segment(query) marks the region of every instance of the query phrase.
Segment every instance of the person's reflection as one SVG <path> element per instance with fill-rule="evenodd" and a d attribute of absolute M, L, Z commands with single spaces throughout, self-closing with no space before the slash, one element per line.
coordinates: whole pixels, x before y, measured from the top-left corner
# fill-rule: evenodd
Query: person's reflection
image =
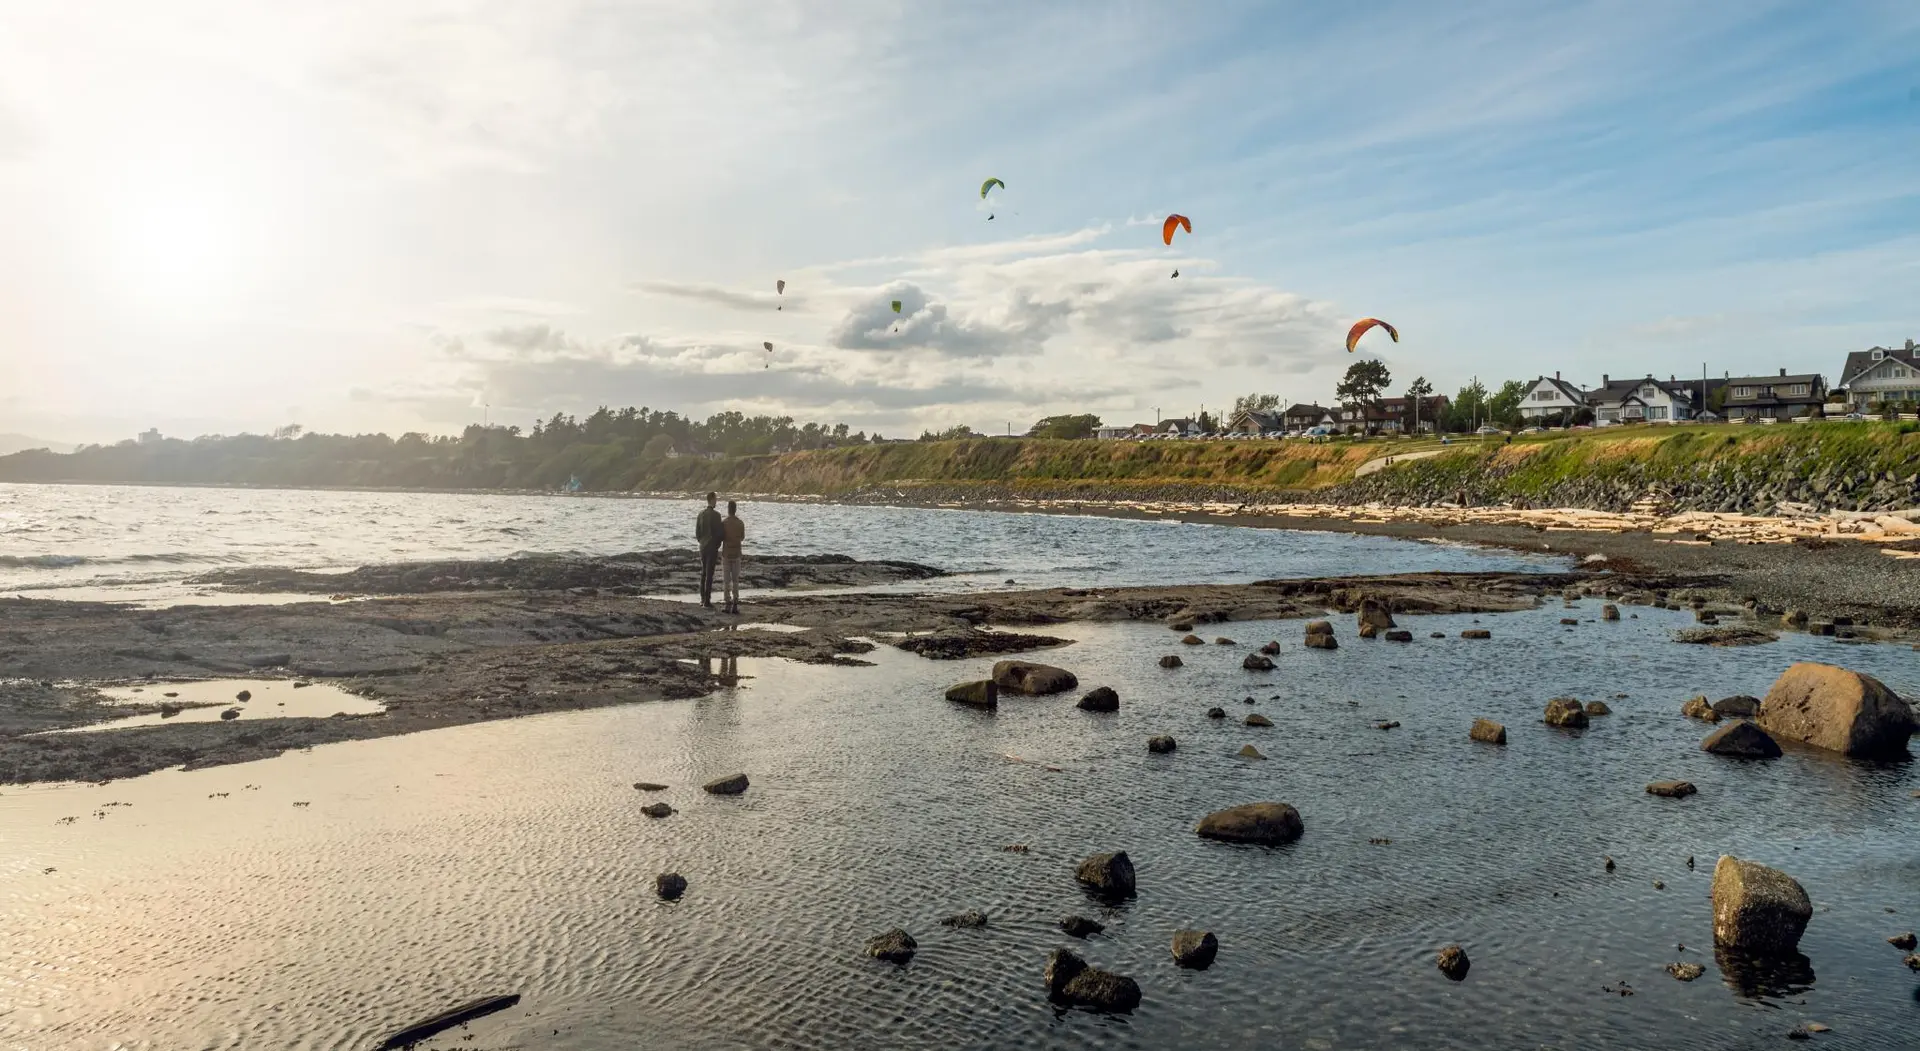
<path fill-rule="evenodd" d="M 739 676 L 737 656 L 730 654 L 717 657 L 703 657 L 703 668 L 707 675 L 720 681 L 724 686 L 731 687 L 738 685 Z"/>

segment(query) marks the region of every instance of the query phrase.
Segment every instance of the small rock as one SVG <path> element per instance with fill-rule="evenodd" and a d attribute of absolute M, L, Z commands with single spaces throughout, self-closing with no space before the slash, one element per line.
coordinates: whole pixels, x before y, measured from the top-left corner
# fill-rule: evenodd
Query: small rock
<path fill-rule="evenodd" d="M 1723 718 L 1753 718 L 1759 715 L 1761 706 L 1759 699 L 1748 695 L 1736 695 L 1720 699 L 1712 704 L 1712 710 Z"/>
<path fill-rule="evenodd" d="M 1176 750 L 1177 744 L 1173 737 L 1166 735 L 1158 735 L 1150 738 L 1147 743 L 1148 752 L 1156 754 L 1167 754 Z"/>
<path fill-rule="evenodd" d="M 1257 653 L 1250 653 L 1243 660 L 1243 669 L 1253 671 L 1272 671 L 1275 666 L 1274 662 L 1267 656 Z"/>
<path fill-rule="evenodd" d="M 1708 702 L 1704 695 L 1696 695 L 1684 703 L 1682 710 L 1682 714 L 1687 717 L 1709 722 L 1717 722 L 1722 717 Z"/>
<path fill-rule="evenodd" d="M 1505 745 L 1507 741 L 1507 734 L 1503 725 L 1483 718 L 1476 718 L 1470 729 L 1469 736 L 1471 740 L 1500 745 Z"/>
<path fill-rule="evenodd" d="M 687 888 L 687 882 L 684 877 L 677 873 L 670 872 L 661 874 L 656 878 L 656 892 L 661 899 L 670 901 L 679 899 L 684 893 Z"/>
<path fill-rule="evenodd" d="M 1073 673 L 1057 667 L 1018 660 L 1005 660 L 994 664 L 991 679 L 1001 689 L 1027 695 L 1050 695 L 1068 691 L 1078 686 L 1078 679 Z"/>
<path fill-rule="evenodd" d="M 1429 637 L 1433 639 L 1442 639 L 1446 638 L 1446 634 L 1443 632 L 1431 632 Z"/>
<path fill-rule="evenodd" d="M 1606 621 L 1618 621 L 1620 618 L 1619 608 L 1615 605 L 1610 603 L 1602 606 L 1602 619 Z"/>
<path fill-rule="evenodd" d="M 252 695 L 249 690 L 242 689 L 236 694 L 235 699 L 240 702 L 245 702 L 250 701 Z"/>
<path fill-rule="evenodd" d="M 948 701 L 974 707 L 990 709 L 997 709 L 998 686 L 991 680 L 980 680 L 959 684 L 949 688 L 944 695 Z"/>
<path fill-rule="evenodd" d="M 1659 796 L 1673 798 L 1682 798 L 1696 793 L 1697 789 L 1692 783 L 1682 780 L 1669 780 L 1650 783 L 1646 787 L 1647 793 Z"/>
<path fill-rule="evenodd" d="M 1139 986 L 1133 979 L 1090 968 L 1077 954 L 1057 948 L 1050 955 L 1042 978 L 1051 998 L 1105 1011 L 1129 1012 L 1138 1007 L 1141 997 Z"/>
<path fill-rule="evenodd" d="M 1214 641 L 1215 645 L 1228 646 L 1238 645 L 1235 641 L 1229 638 L 1223 637 L 1216 637 Z"/>
<path fill-rule="evenodd" d="M 1192 622 L 1174 622 L 1169 624 L 1170 629 L 1177 632 L 1191 632 L 1193 628 Z"/>
<path fill-rule="evenodd" d="M 1273 845 L 1291 842 L 1300 838 L 1305 828 L 1296 808 L 1284 803 L 1263 802 L 1246 804 L 1208 814 L 1196 826 L 1195 831 L 1200 837 L 1228 842 Z"/>
<path fill-rule="evenodd" d="M 1587 702 L 1584 707 L 1585 714 L 1591 717 L 1596 716 L 1607 716 L 1613 714 L 1612 709 L 1603 701 L 1596 700 Z"/>
<path fill-rule="evenodd" d="M 292 689 L 297 689 L 306 688 L 312 684 L 306 681 L 296 681 L 292 683 Z"/>
<path fill-rule="evenodd" d="M 1665 969 L 1673 977 L 1683 982 L 1690 982 L 1704 975 L 1705 968 L 1699 964 L 1687 962 L 1677 962 L 1668 964 Z"/>
<path fill-rule="evenodd" d="M 1910 969 L 1916 971 L 1920 971 L 1920 955 L 1916 955 L 1910 954 L 1904 958 L 1903 963 Z"/>
<path fill-rule="evenodd" d="M 1116 691 L 1109 687 L 1101 686 L 1089 692 L 1077 703 L 1077 707 L 1082 710 L 1097 712 L 1116 712 L 1119 706 L 1119 699 Z"/>
<path fill-rule="evenodd" d="M 1158 663 L 1161 668 L 1172 669 L 1181 667 L 1183 663 L 1181 658 L 1177 655 L 1165 655 L 1160 658 Z"/>
<path fill-rule="evenodd" d="M 1209 719 L 1223 719 L 1227 716 L 1224 708 L 1216 706 L 1208 709 L 1206 714 Z"/>
<path fill-rule="evenodd" d="M 662 784 L 647 782 L 637 782 L 632 785 L 635 790 L 650 792 L 666 790 L 669 786 Z"/>
<path fill-rule="evenodd" d="M 1030 849 L 1029 845 L 1025 844 L 1008 844 L 1001 848 L 1003 852 L 1024 854 L 1029 853 Z"/>
<path fill-rule="evenodd" d="M 1187 634 L 1180 640 L 1183 644 L 1191 646 L 1197 646 L 1204 645 L 1204 640 L 1193 634 Z"/>
<path fill-rule="evenodd" d="M 1333 627 L 1330 621 L 1324 620 L 1309 621 L 1305 626 L 1305 634 L 1309 636 L 1316 635 L 1332 635 Z"/>
<path fill-rule="evenodd" d="M 703 785 L 703 790 L 711 794 L 724 795 L 737 795 L 746 791 L 749 786 L 749 779 L 743 772 L 731 776 L 720 778 Z"/>
<path fill-rule="evenodd" d="M 1566 618 L 1560 618 L 1560 624 L 1563 626 L 1577 626 L 1579 622 L 1578 618 L 1564 617 Z"/>
<path fill-rule="evenodd" d="M 1374 724 L 1375 728 L 1381 730 L 1390 730 L 1402 726 L 1398 721 L 1381 721 Z"/>
<path fill-rule="evenodd" d="M 1131 895 L 1135 893 L 1135 870 L 1126 852 L 1113 852 L 1092 855 L 1082 861 L 1076 869 L 1076 879 L 1082 884 L 1104 893 L 1118 895 Z"/>
<path fill-rule="evenodd" d="M 1465 951 L 1461 946 L 1455 944 L 1444 947 L 1437 955 L 1437 965 L 1444 975 L 1451 980 L 1457 982 L 1464 980 L 1472 964 Z"/>
<path fill-rule="evenodd" d="M 1385 632 L 1384 637 L 1387 641 L 1400 642 L 1407 643 L 1412 641 L 1413 637 L 1410 631 L 1403 629 L 1393 629 Z"/>
<path fill-rule="evenodd" d="M 1307 648 L 1338 649 L 1338 642 L 1332 634 L 1310 634 L 1305 637 L 1305 644 Z"/>
<path fill-rule="evenodd" d="M 1738 720 L 1721 727 L 1708 735 L 1701 743 L 1701 749 L 1712 754 L 1739 758 L 1766 759 L 1778 758 L 1782 753 L 1777 743 L 1755 723 L 1745 720 Z"/>
<path fill-rule="evenodd" d="M 1274 725 L 1268 717 L 1258 713 L 1253 713 L 1245 717 L 1244 724 L 1249 727 L 1269 728 Z"/>
<path fill-rule="evenodd" d="M 1203 971 L 1214 962 L 1218 948 L 1217 937 L 1211 932 L 1181 929 L 1175 932 L 1171 945 L 1172 954 L 1178 966 Z"/>
<path fill-rule="evenodd" d="M 1653 886 L 1655 890 L 1664 890 L 1665 886 L 1664 882 L 1659 880 L 1653 880 Z"/>
<path fill-rule="evenodd" d="M 988 926 L 988 918 L 986 914 L 978 910 L 970 910 L 959 914 L 947 917 L 939 921 L 940 925 L 953 928 L 970 929 L 984 928 Z"/>
<path fill-rule="evenodd" d="M 1264 655 L 1269 656 L 1278 655 L 1281 651 L 1281 647 L 1279 643 L 1275 641 L 1270 641 L 1260 647 L 1258 652 Z"/>
<path fill-rule="evenodd" d="M 219 717 L 223 720 L 233 720 L 238 719 L 241 715 L 241 709 L 237 708 L 231 708 L 221 712 Z"/>
<path fill-rule="evenodd" d="M 1916 935 L 1912 932 L 1907 932 L 1886 939 L 1889 944 L 1899 949 L 1910 951 L 1916 948 Z"/>
<path fill-rule="evenodd" d="M 897 964 L 905 964 L 910 961 L 917 949 L 917 942 L 903 929 L 895 928 L 873 938 L 867 943 L 866 952 L 871 957 Z"/>
<path fill-rule="evenodd" d="M 1249 744 L 1244 746 L 1237 754 L 1241 758 L 1257 760 L 1263 760 L 1267 758 L 1253 746 Z"/>
<path fill-rule="evenodd" d="M 670 805 L 664 802 L 660 802 L 641 807 L 641 812 L 651 818 L 665 818 L 676 812 Z"/>
<path fill-rule="evenodd" d="M 1460 637 L 1464 639 L 1491 639 L 1491 632 L 1487 629 L 1465 629 L 1459 633 Z"/>
<path fill-rule="evenodd" d="M 1810 1040 L 1812 1036 L 1812 1032 L 1804 1026 L 1798 1026 L 1786 1033 L 1786 1038 L 1790 1040 L 1799 1040 L 1801 1041 Z"/>
<path fill-rule="evenodd" d="M 1604 870 L 1608 872 L 1613 872 L 1616 868 L 1616 864 L 1609 854 L 1604 856 Z"/>
<path fill-rule="evenodd" d="M 1547 704 L 1543 718 L 1547 724 L 1564 728 L 1585 728 L 1588 724 L 1588 718 L 1584 707 L 1578 700 L 1570 698 L 1555 698 Z"/>
<path fill-rule="evenodd" d="M 1058 925 L 1061 930 L 1070 936 L 1083 939 L 1105 930 L 1104 925 L 1090 919 L 1076 915 L 1070 915 L 1060 920 Z"/>
<path fill-rule="evenodd" d="M 1380 630 L 1371 624 L 1360 624 L 1356 633 L 1360 638 L 1369 639 L 1374 638 L 1378 635 Z"/>

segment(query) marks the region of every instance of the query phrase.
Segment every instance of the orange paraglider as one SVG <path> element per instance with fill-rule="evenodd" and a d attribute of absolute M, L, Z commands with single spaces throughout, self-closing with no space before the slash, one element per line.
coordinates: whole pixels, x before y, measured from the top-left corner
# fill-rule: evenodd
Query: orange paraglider
<path fill-rule="evenodd" d="M 1178 214 L 1170 214 L 1163 223 L 1163 242 L 1170 247 L 1176 228 L 1183 230 L 1189 234 L 1193 233 L 1189 218 Z"/>
<path fill-rule="evenodd" d="M 1357 343 L 1367 331 L 1376 326 L 1385 330 L 1394 342 L 1398 342 L 1397 330 L 1388 322 L 1375 318 L 1365 318 L 1355 323 L 1350 329 L 1346 341 L 1346 349 L 1350 352 L 1354 351 Z"/>

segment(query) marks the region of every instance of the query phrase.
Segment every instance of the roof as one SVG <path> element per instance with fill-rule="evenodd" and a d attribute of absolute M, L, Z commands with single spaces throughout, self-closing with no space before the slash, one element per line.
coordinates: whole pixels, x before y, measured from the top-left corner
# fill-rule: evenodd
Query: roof
<path fill-rule="evenodd" d="M 1231 424 L 1237 424 L 1243 420 L 1249 420 L 1255 423 L 1263 430 L 1276 429 L 1282 425 L 1282 415 L 1279 411 L 1267 410 L 1243 410 L 1227 422 Z"/>
<path fill-rule="evenodd" d="M 1813 386 L 1823 383 L 1823 377 L 1819 374 L 1794 374 L 1787 375 L 1732 377 L 1726 381 L 1729 386 L 1775 386 L 1790 385 L 1798 383 Z"/>
<path fill-rule="evenodd" d="M 1750 377 L 1732 377 L 1727 380 L 1728 389 L 1725 403 L 1728 408 L 1749 408 L 1807 404 L 1818 404 L 1824 400 L 1820 391 L 1824 378 L 1818 374 L 1797 374 Z M 1771 389 L 1795 384 L 1807 384 L 1810 391 L 1804 395 L 1778 395 L 1771 393 Z M 1747 386 L 1765 388 L 1768 392 L 1742 398 L 1735 396 L 1734 387 Z"/>
<path fill-rule="evenodd" d="M 1586 401 L 1590 404 L 1610 404 L 1623 403 L 1628 398 L 1636 395 L 1643 386 L 1651 384 L 1671 397 L 1691 401 L 1697 388 L 1690 389 L 1686 383 L 1676 380 L 1663 381 L 1651 376 L 1616 379 L 1609 378 L 1601 385 L 1586 393 Z"/>
<path fill-rule="evenodd" d="M 1288 417 L 1317 415 L 1333 415 L 1333 410 L 1314 404 L 1296 403 L 1285 410 L 1284 415 Z"/>
<path fill-rule="evenodd" d="M 1198 428 L 1196 422 L 1189 418 L 1170 418 L 1160 422 L 1156 427 L 1160 430 L 1166 430 L 1170 427 L 1176 426 L 1182 430 Z"/>
<path fill-rule="evenodd" d="M 1850 383 L 1862 373 L 1879 364 L 1881 359 L 1892 358 L 1913 367 L 1920 368 L 1920 351 L 1907 350 L 1902 348 L 1888 348 L 1876 346 L 1867 350 L 1848 353 L 1837 386 L 1845 386 Z M 1873 358 L 1876 351 L 1881 355 L 1880 361 Z"/>
<path fill-rule="evenodd" d="M 1556 377 L 1546 377 L 1542 375 L 1536 379 L 1533 389 L 1537 389 L 1542 382 L 1552 385 L 1565 397 L 1576 404 L 1583 404 L 1586 400 L 1586 392 Z"/>

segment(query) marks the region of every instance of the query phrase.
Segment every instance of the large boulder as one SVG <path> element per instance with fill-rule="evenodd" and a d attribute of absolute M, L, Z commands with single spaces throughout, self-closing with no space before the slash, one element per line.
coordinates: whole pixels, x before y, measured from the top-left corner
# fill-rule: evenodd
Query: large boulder
<path fill-rule="evenodd" d="M 1195 831 L 1200 837 L 1229 842 L 1277 845 L 1294 841 L 1303 834 L 1304 826 L 1298 811 L 1286 803 L 1262 802 L 1240 805 L 1206 815 L 1196 826 Z"/>
<path fill-rule="evenodd" d="M 1050 954 L 1043 978 L 1049 996 L 1055 1000 L 1105 1011 L 1130 1012 L 1139 1005 L 1141 998 L 1139 986 L 1133 979 L 1092 968 L 1082 959 L 1070 951 L 1058 948 Z"/>
<path fill-rule="evenodd" d="M 703 785 L 703 790 L 711 794 L 724 795 L 737 795 L 745 792 L 749 786 L 749 780 L 746 774 L 740 773 L 711 781 Z"/>
<path fill-rule="evenodd" d="M 1096 688 L 1088 693 L 1077 703 L 1077 707 L 1082 710 L 1098 712 L 1116 712 L 1119 707 L 1119 699 L 1116 691 L 1109 687 L 1103 686 Z"/>
<path fill-rule="evenodd" d="M 1217 954 L 1218 944 L 1216 936 L 1211 932 L 1181 929 L 1174 933 L 1171 950 L 1178 967 L 1203 970 L 1210 966 Z"/>
<path fill-rule="evenodd" d="M 1583 705 L 1578 700 L 1570 698 L 1556 698 L 1549 701 L 1544 712 L 1543 720 L 1550 725 L 1565 728 L 1585 728 L 1588 724 L 1588 717 Z"/>
<path fill-rule="evenodd" d="M 1741 758 L 1768 759 L 1777 758 L 1783 753 L 1774 739 L 1752 721 L 1737 720 L 1715 730 L 1702 740 L 1701 749 L 1712 754 Z"/>
<path fill-rule="evenodd" d="M 1250 653 L 1243 660 L 1243 669 L 1253 671 L 1272 671 L 1275 666 L 1273 661 L 1268 657 L 1258 653 Z"/>
<path fill-rule="evenodd" d="M 917 942 L 903 929 L 895 928 L 873 938 L 867 943 L 866 952 L 871 957 L 897 964 L 904 964 L 910 961 L 917 949 Z"/>
<path fill-rule="evenodd" d="M 1050 695 L 1077 688 L 1078 680 L 1071 672 L 1052 666 L 1017 660 L 1009 660 L 995 663 L 991 680 L 1001 689 L 1027 695 Z"/>
<path fill-rule="evenodd" d="M 1915 715 L 1909 704 L 1874 677 L 1830 665 L 1804 662 L 1792 665 L 1776 681 L 1761 702 L 1758 723 L 1769 733 L 1852 757 L 1881 758 L 1906 754 L 1908 738 L 1915 730 Z"/>
<path fill-rule="evenodd" d="M 1500 745 L 1505 745 L 1507 741 L 1506 730 L 1502 724 L 1482 718 L 1477 718 L 1471 726 L 1469 734 L 1471 740 Z"/>
<path fill-rule="evenodd" d="M 979 680 L 960 684 L 949 688 L 944 695 L 948 701 L 979 708 L 996 709 L 998 688 L 992 680 Z"/>
<path fill-rule="evenodd" d="M 1371 627 L 1378 632 L 1397 627 L 1387 604 L 1382 600 L 1368 596 L 1360 601 L 1356 613 L 1358 626 L 1362 628 Z"/>
<path fill-rule="evenodd" d="M 1723 855 L 1715 866 L 1712 889 L 1715 942 L 1721 946 L 1766 954 L 1793 953 L 1812 914 L 1810 899 L 1800 884 L 1785 873 L 1758 863 Z"/>
<path fill-rule="evenodd" d="M 1108 895 L 1131 895 L 1135 893 L 1135 870 L 1126 852 L 1114 852 L 1093 855 L 1083 860 L 1076 869 L 1076 879 L 1084 886 Z"/>

